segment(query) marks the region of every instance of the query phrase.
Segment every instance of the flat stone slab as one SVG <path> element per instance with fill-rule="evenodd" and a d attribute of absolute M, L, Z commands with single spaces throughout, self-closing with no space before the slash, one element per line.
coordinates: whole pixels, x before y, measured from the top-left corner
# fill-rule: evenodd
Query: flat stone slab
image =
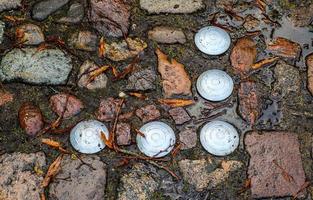
<path fill-rule="evenodd" d="M 19 7 L 21 7 L 22 0 L 1 0 L 0 3 L 0 12 L 7 10 L 10 10 L 15 9 Z"/>
<path fill-rule="evenodd" d="M 73 200 L 104 200 L 104 195 L 106 180 L 106 164 L 100 161 L 100 157 L 96 156 L 92 156 L 88 156 L 82 157 L 82 160 L 91 166 L 84 164 L 78 159 L 73 160 L 70 156 L 66 156 L 62 161 L 61 165 L 61 169 L 54 180 L 50 185 L 49 194 L 49 199 L 58 200 L 66 200 L 64 199 Z"/>
<path fill-rule="evenodd" d="M 43 0 L 45 1 L 40 1 L 33 6 L 32 13 L 32 18 L 36 20 L 41 21 L 45 19 L 51 14 L 55 12 L 59 9 L 65 5 L 70 1 L 68 0 Z"/>
<path fill-rule="evenodd" d="M 46 160 L 45 156 L 43 152 L 27 154 L 21 153 L 5 154 L 0 157 L 0 200 L 40 200 L 40 194 L 44 191 L 40 186 L 43 179 L 43 174 L 36 174 L 34 167 L 41 170 L 46 164 Z"/>
<path fill-rule="evenodd" d="M 251 156 L 248 171 L 248 175 L 251 180 L 251 190 L 253 198 L 276 197 L 290 196 L 299 191 L 301 187 L 305 182 L 305 176 L 302 164 L 300 151 L 299 150 L 299 144 L 297 136 L 295 133 L 281 132 L 264 132 L 260 135 L 257 131 L 247 135 L 245 139 L 245 143 L 247 150 Z M 288 174 L 286 178 L 286 173 Z"/>
<path fill-rule="evenodd" d="M 17 81 L 26 83 L 39 84 L 56 85 L 61 84 L 65 84 L 69 74 L 72 68 L 71 59 L 70 57 L 66 56 L 64 52 L 59 49 L 49 49 L 39 50 L 39 52 L 37 48 L 24 48 L 20 49 L 14 49 L 6 54 L 3 58 L 1 62 L 0 69 L 0 81 Z"/>
<path fill-rule="evenodd" d="M 191 13 L 195 12 L 200 9 L 204 8 L 205 6 L 202 1 L 203 0 L 140 0 L 140 5 L 142 9 L 146 10 L 150 13 Z"/>

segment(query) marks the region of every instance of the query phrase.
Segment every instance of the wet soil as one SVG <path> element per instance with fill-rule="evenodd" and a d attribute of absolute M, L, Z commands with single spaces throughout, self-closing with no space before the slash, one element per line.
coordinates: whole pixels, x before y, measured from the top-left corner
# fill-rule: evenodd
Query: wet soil
<path fill-rule="evenodd" d="M 236 87 L 241 80 L 234 73 L 229 60 L 230 50 L 220 56 L 208 56 L 200 52 L 195 46 L 193 40 L 194 33 L 200 28 L 209 24 L 208 15 L 214 12 L 213 1 L 206 1 L 207 8 L 196 13 L 186 15 L 168 14 L 150 15 L 145 11 L 140 9 L 138 0 L 132 3 L 131 21 L 133 25 L 129 36 L 136 36 L 146 41 L 148 46 L 141 58 L 140 64 L 143 68 L 152 67 L 155 71 L 157 67 L 157 58 L 154 52 L 157 46 L 169 56 L 175 58 L 178 62 L 183 63 L 193 82 L 193 96 L 197 103 L 187 109 L 194 120 L 200 118 L 204 118 L 224 110 L 226 113 L 217 119 L 223 119 L 233 124 L 240 131 L 240 147 L 231 155 L 221 158 L 212 156 L 205 152 L 198 141 L 197 146 L 192 149 L 183 151 L 173 160 L 174 168 L 178 173 L 177 161 L 185 158 L 192 159 L 198 159 L 210 157 L 214 160 L 239 160 L 243 162 L 245 167 L 239 171 L 233 173 L 226 182 L 211 190 L 206 190 L 202 192 L 196 192 L 192 186 L 180 181 L 168 185 L 153 194 L 153 199 L 166 199 L 166 194 L 178 199 L 224 199 L 251 199 L 249 190 L 239 194 L 238 191 L 242 188 L 247 177 L 246 173 L 249 159 L 249 155 L 245 150 L 243 142 L 244 135 L 252 129 L 273 130 L 287 130 L 297 133 L 299 138 L 304 169 L 308 180 L 313 180 L 312 144 L 313 140 L 313 98 L 307 90 L 306 85 L 307 78 L 306 73 L 306 68 L 303 61 L 305 55 L 313 51 L 312 45 L 313 33 L 307 28 L 295 28 L 287 18 L 287 13 L 283 12 L 281 8 L 277 8 L 277 12 L 282 13 L 277 19 L 282 26 L 277 28 L 265 27 L 262 32 L 263 36 L 257 37 L 258 49 L 262 50 L 266 46 L 262 37 L 267 41 L 278 36 L 282 36 L 299 43 L 303 50 L 300 62 L 296 63 L 301 75 L 301 90 L 300 94 L 291 95 L 282 99 L 276 98 L 271 95 L 271 90 L 275 81 L 273 68 L 263 68 L 250 78 L 256 80 L 262 91 L 263 111 L 255 127 L 249 127 L 246 122 L 242 120 L 237 111 L 238 100 L 236 88 L 228 101 L 231 105 L 202 115 L 201 111 L 206 107 L 205 101 L 196 93 L 195 82 L 198 76 L 204 71 L 211 69 L 221 69 L 226 71 L 235 79 Z M 33 138 L 26 135 L 18 124 L 18 110 L 23 102 L 30 101 L 40 107 L 47 121 L 52 121 L 58 117 L 49 108 L 49 97 L 59 92 L 69 92 L 77 96 L 83 101 L 85 108 L 78 116 L 64 120 L 63 127 L 74 124 L 81 120 L 95 118 L 94 114 L 102 98 L 111 97 L 117 97 L 126 85 L 126 80 L 109 83 L 106 89 L 91 91 L 76 87 L 78 70 L 83 61 L 90 58 L 100 65 L 108 64 L 123 69 L 131 60 L 115 63 L 105 59 L 99 59 L 96 53 L 90 53 L 76 50 L 72 50 L 72 56 L 74 67 L 67 84 L 62 86 L 50 86 L 30 85 L 18 83 L 4 83 L 4 87 L 15 95 L 14 101 L 0 108 L 0 152 L 29 152 L 45 151 L 49 162 L 54 159 L 58 152 L 40 144 L 40 138 Z M 26 13 L 26 21 L 39 25 L 43 29 L 46 36 L 53 35 L 59 35 L 65 42 L 75 30 L 93 30 L 91 26 L 85 21 L 77 25 L 66 25 L 53 22 L 65 13 L 70 6 L 67 5 L 41 23 L 31 20 L 29 13 Z M 147 39 L 147 31 L 158 25 L 162 25 L 180 28 L 186 33 L 187 39 L 186 44 L 163 45 L 157 44 Z M 106 189 L 106 199 L 116 199 L 119 176 L 131 168 L 127 167 L 109 167 Z M 156 99 L 163 97 L 160 82 L 160 77 L 158 77 L 156 90 L 147 92 L 148 99 L 144 101 L 134 98 L 127 98 L 126 106 L 128 111 L 145 105 L 154 104 Z M 106 149 L 98 154 L 110 166 L 115 166 L 121 157 L 110 150 Z M 65 147 L 71 149 L 68 134 L 58 136 L 52 135 L 45 135 L 64 143 Z M 233 41 L 245 34 L 243 29 L 239 27 L 236 31 L 230 33 Z M 2 52 L 11 47 L 14 41 L 7 37 L 1 46 Z M 174 122 L 159 105 L 158 106 L 164 116 L 160 119 L 169 123 L 174 127 Z M 139 128 L 143 123 L 135 117 L 131 120 L 132 128 Z M 5 15 L 23 15 L 22 11 L 11 11 L 0 14 L 1 19 Z M 172 178 L 167 174 L 160 171 L 161 176 L 167 181 L 172 182 Z M 187 126 L 200 128 L 202 124 L 191 121 Z M 35 1 L 25 0 L 30 8 Z M 134 144 L 127 149 L 138 151 Z M 9 22 L 6 31 L 13 27 Z M 177 126 L 176 133 L 183 127 Z M 111 82 L 113 76 L 108 75 Z"/>

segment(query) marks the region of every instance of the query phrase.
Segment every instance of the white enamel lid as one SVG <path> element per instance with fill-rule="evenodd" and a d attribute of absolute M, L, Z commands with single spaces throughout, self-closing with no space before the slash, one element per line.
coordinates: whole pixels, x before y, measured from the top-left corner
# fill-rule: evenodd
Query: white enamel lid
<path fill-rule="evenodd" d="M 206 54 L 211 55 L 219 55 L 227 51 L 230 46 L 231 42 L 231 39 L 228 33 L 224 30 L 218 27 L 214 26 L 209 26 L 201 28 L 196 34 L 195 37 L 195 43 L 199 50 Z"/>
<path fill-rule="evenodd" d="M 204 125 L 200 132 L 200 141 L 203 147 L 210 153 L 217 156 L 223 156 L 227 155 L 231 153 L 238 147 L 239 143 L 239 136 L 237 130 L 230 124 L 226 122 L 222 121 L 215 120 L 208 123 Z"/>
<path fill-rule="evenodd" d="M 71 130 L 70 137 L 70 141 L 73 147 L 78 151 L 82 153 L 89 154 L 97 153 L 98 152 L 105 148 L 105 145 L 101 138 L 101 131 L 105 134 L 108 139 L 109 137 L 109 132 L 106 126 L 102 123 L 96 120 L 87 120 L 89 121 L 84 121 L 80 122 Z"/>
<path fill-rule="evenodd" d="M 221 70 L 213 69 L 214 70 L 209 70 L 204 72 L 198 77 L 196 85 L 198 93 L 204 98 L 211 101 L 221 101 L 229 97 L 232 93 L 234 86 L 234 84 L 232 78 L 225 72 Z"/>
<path fill-rule="evenodd" d="M 165 123 L 161 122 L 155 121 L 154 122 L 150 122 L 144 125 L 139 129 L 145 136 L 146 137 L 142 137 L 142 136 L 138 134 L 136 138 L 138 149 L 147 156 L 152 157 L 162 157 L 168 154 L 173 148 L 176 141 L 175 133 L 171 127 Z"/>

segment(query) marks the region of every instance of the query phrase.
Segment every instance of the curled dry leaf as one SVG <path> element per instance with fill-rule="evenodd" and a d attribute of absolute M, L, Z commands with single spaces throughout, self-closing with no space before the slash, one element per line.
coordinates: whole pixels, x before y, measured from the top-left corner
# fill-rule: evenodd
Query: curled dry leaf
<path fill-rule="evenodd" d="M 31 136 L 35 136 L 43 127 L 44 126 L 43 117 L 40 109 L 31 103 L 29 102 L 25 103 L 20 107 L 19 114 L 18 112 L 20 126 L 25 130 L 27 134 Z"/>
<path fill-rule="evenodd" d="M 98 56 L 101 58 L 105 56 L 106 51 L 104 37 L 101 37 L 100 41 L 99 41 Z"/>
<path fill-rule="evenodd" d="M 255 63 L 250 67 L 255 70 L 261 68 L 265 66 L 274 64 L 279 58 L 280 57 L 271 57 L 273 58 L 269 58 L 263 59 L 261 60 L 256 63 Z"/>
<path fill-rule="evenodd" d="M 101 67 L 94 70 L 90 72 L 88 76 L 89 76 L 87 80 L 87 85 L 94 81 L 98 76 L 106 71 L 111 67 L 106 65 L 105 66 L 101 66 Z"/>
<path fill-rule="evenodd" d="M 62 154 L 58 156 L 49 167 L 46 175 L 43 181 L 42 182 L 41 186 L 44 188 L 45 188 L 49 185 L 52 180 L 57 174 L 60 170 L 61 168 L 61 162 L 63 158 L 64 155 Z"/>
<path fill-rule="evenodd" d="M 261 106 L 259 95 L 256 83 L 252 81 L 244 81 L 246 82 L 241 82 L 238 93 L 239 99 L 239 112 L 243 119 L 247 122 L 252 126 L 254 125 L 256 121 L 260 114 Z"/>
<path fill-rule="evenodd" d="M 114 149 L 114 143 L 113 145 L 114 141 L 114 139 L 111 135 L 113 134 L 110 134 L 109 138 L 106 138 L 106 136 L 101 130 L 101 138 L 103 142 L 104 142 L 107 147 L 108 145 L 108 148 L 113 149 Z"/>
<path fill-rule="evenodd" d="M 255 42 L 251 39 L 247 37 L 239 38 L 231 52 L 230 58 L 232 66 L 238 74 L 243 75 L 247 74 L 250 71 L 251 67 L 255 61 L 257 54 L 257 50 Z"/>
<path fill-rule="evenodd" d="M 189 76 L 185 70 L 183 65 L 175 60 L 174 59 L 170 60 L 168 60 L 168 56 L 166 55 L 158 49 L 157 48 L 156 53 L 158 57 L 158 70 L 162 77 L 162 84 L 165 96 L 169 97 L 173 95 L 191 95 L 191 82 Z"/>
<path fill-rule="evenodd" d="M 70 152 L 64 149 L 60 143 L 60 142 L 55 141 L 51 139 L 44 138 L 43 137 L 41 141 L 44 145 L 45 144 L 53 148 L 58 150 L 63 153 L 69 154 Z"/>
<path fill-rule="evenodd" d="M 275 55 L 283 57 L 288 59 L 297 60 L 295 61 L 299 60 L 301 52 L 301 47 L 299 44 L 282 37 L 279 37 L 274 40 L 274 41 L 267 44 L 267 48 L 266 50 L 274 54 Z"/>
<path fill-rule="evenodd" d="M 193 100 L 185 99 L 158 99 L 158 102 L 165 105 L 172 107 L 182 107 L 192 105 L 194 104 L 194 101 Z"/>
<path fill-rule="evenodd" d="M 128 95 L 133 96 L 142 100 L 148 99 L 147 98 L 147 96 L 141 93 L 135 92 L 129 92 Z"/>

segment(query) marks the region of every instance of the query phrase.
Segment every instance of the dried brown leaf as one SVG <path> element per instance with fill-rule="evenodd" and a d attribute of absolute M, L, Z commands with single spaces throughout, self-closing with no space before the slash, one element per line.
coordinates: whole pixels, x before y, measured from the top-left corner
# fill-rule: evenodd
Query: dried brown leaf
<path fill-rule="evenodd" d="M 158 99 L 158 102 L 162 104 L 167 105 L 171 107 L 181 107 L 188 106 L 194 104 L 194 101 L 193 100 L 185 99 Z"/>
<path fill-rule="evenodd" d="M 46 175 L 44 179 L 41 184 L 42 187 L 45 188 L 49 185 L 52 180 L 57 174 L 60 171 L 61 167 L 61 162 L 63 158 L 64 155 L 62 154 L 58 156 L 49 167 Z"/>
<path fill-rule="evenodd" d="M 263 59 L 261 60 L 256 63 L 255 63 L 250 67 L 253 69 L 258 69 L 265 66 L 266 65 L 270 65 L 277 61 L 279 58 L 280 57 L 271 57 L 273 58 L 269 58 Z"/>

